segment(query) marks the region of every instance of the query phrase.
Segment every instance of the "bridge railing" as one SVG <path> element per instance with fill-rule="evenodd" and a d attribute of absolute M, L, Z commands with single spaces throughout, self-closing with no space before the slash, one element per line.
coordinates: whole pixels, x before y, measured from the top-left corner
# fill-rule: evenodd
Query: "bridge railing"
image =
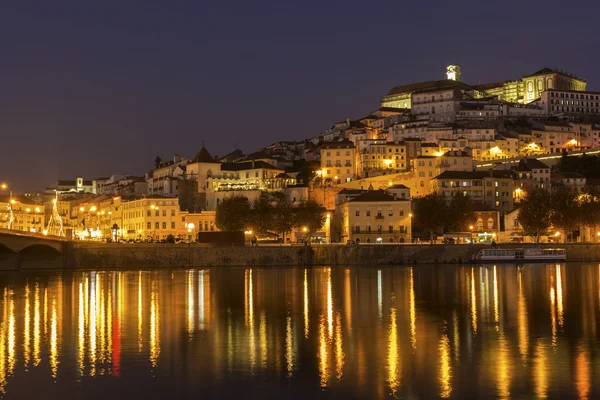
<path fill-rule="evenodd" d="M 53 235 L 45 235 L 41 233 L 35 233 L 9 229 L 0 228 L 0 234 L 7 234 L 16 236 L 36 238 L 41 239 L 59 241 L 68 241 L 67 238 L 59 236 Z"/>

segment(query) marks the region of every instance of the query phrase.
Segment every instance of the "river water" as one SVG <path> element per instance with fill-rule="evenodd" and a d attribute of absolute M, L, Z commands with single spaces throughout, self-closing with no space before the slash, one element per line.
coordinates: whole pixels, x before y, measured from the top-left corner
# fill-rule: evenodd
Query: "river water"
<path fill-rule="evenodd" d="M 599 396 L 600 348 L 597 338 L 600 327 L 600 264 L 562 264 L 459 266 L 288 268 L 214 268 L 185 270 L 79 271 L 44 271 L 0 274 L 0 394 L 1 398 L 86 399 L 127 398 L 373 398 L 593 398 Z"/>

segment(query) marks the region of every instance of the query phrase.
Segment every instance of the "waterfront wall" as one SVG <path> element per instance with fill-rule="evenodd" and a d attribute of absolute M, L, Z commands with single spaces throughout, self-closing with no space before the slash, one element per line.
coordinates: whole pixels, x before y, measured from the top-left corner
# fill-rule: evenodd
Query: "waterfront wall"
<path fill-rule="evenodd" d="M 167 268 L 233 266 L 264 266 L 373 265 L 459 264 L 469 263 L 482 247 L 481 245 L 370 245 L 348 246 L 344 245 L 302 246 L 217 247 L 177 245 L 169 244 L 115 244 L 72 242 L 66 246 L 64 254 L 53 253 L 35 254 L 3 254 L 0 258 L 0 269 L 7 270 L 52 268 L 89 269 L 136 268 Z M 567 248 L 567 262 L 600 262 L 600 245 L 580 244 L 569 244 L 559 246 Z M 516 245 L 500 245 L 499 248 L 524 247 Z"/>
<path fill-rule="evenodd" d="M 76 243 L 71 247 L 65 263 L 67 268 L 129 268 L 239 266 L 282 266 L 331 265 L 403 265 L 426 264 L 451 264 L 470 263 L 472 259 L 482 247 L 481 245 L 361 245 L 357 246 L 331 245 L 307 247 L 301 246 L 220 247 L 207 247 L 163 244 L 115 245 Z M 600 245 L 573 244 L 560 246 L 567 248 L 567 262 L 593 261 L 600 261 Z M 504 245 L 498 247 L 524 247 L 516 245 Z"/>

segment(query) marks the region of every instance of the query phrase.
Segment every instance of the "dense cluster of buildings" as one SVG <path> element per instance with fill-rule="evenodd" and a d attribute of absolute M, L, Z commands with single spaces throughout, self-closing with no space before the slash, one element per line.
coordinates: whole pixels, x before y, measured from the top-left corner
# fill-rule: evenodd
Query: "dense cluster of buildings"
<path fill-rule="evenodd" d="M 0 226 L 25 231 L 55 233 L 60 229 L 81 239 L 110 237 L 131 240 L 164 240 L 167 236 L 186 237 L 192 232 L 216 231 L 215 211 L 220 201 L 229 196 L 240 195 L 253 201 L 263 192 L 282 192 L 294 206 L 310 199 L 320 203 L 331 217 L 321 231 L 315 233 L 315 240 L 372 243 L 398 243 L 412 241 L 411 198 L 437 191 L 450 200 L 457 192 L 467 194 L 476 202 L 477 214 L 471 229 L 485 236 L 506 231 L 504 218 L 513 212 L 515 202 L 530 189 L 566 185 L 580 191 L 586 183 L 585 176 L 553 173 L 548 163 L 565 152 L 592 151 L 600 146 L 600 93 L 586 91 L 587 81 L 559 70 L 545 68 L 519 79 L 473 85 L 462 83 L 460 65 L 448 65 L 445 79 L 395 86 L 381 99 L 380 107 L 362 118 L 337 122 L 316 136 L 306 140 L 276 142 L 252 154 L 236 150 L 222 157 L 214 156 L 203 146 L 191 159 L 175 155 L 169 160 L 156 159 L 153 168 L 143 176 L 115 175 L 93 179 L 60 180 L 43 193 L 0 198 L 0 208 L 8 211 L 0 217 Z M 291 240 L 302 235 L 291 234 Z"/>

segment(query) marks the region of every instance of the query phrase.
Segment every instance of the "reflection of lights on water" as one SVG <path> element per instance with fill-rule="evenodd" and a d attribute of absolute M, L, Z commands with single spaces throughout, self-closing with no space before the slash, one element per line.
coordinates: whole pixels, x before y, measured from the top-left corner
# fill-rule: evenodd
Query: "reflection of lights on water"
<path fill-rule="evenodd" d="M 143 272 L 139 271 L 138 276 L 138 316 L 138 352 L 141 352 L 143 348 L 143 337 L 142 333 L 143 325 L 143 294 L 142 277 L 142 273 Z"/>
<path fill-rule="evenodd" d="M 455 309 L 453 312 L 453 339 L 454 355 L 456 363 L 459 364 L 460 356 L 460 347 L 459 324 L 458 315 Z"/>
<path fill-rule="evenodd" d="M 449 398 L 452 392 L 452 387 L 451 380 L 452 376 L 451 365 L 451 359 L 449 339 L 446 333 L 441 336 L 438 348 L 440 355 L 439 375 L 440 387 L 440 398 Z"/>
<path fill-rule="evenodd" d="M 39 284 L 36 283 L 35 287 L 34 302 L 34 325 L 33 342 L 34 346 L 33 354 L 34 366 L 38 366 L 41 360 L 40 355 L 40 339 L 41 334 L 40 327 L 40 291 Z"/>
<path fill-rule="evenodd" d="M 30 293 L 29 282 L 25 286 L 25 292 L 24 315 L 24 320 L 23 343 L 23 359 L 25 369 L 27 370 L 29 365 L 30 357 Z"/>
<path fill-rule="evenodd" d="M 343 372 L 343 368 L 345 360 L 345 355 L 343 351 L 343 340 L 342 335 L 341 316 L 339 312 L 336 315 L 335 338 L 335 349 L 336 371 L 336 376 L 338 380 L 342 378 Z"/>
<path fill-rule="evenodd" d="M 333 331 L 333 308 L 332 291 L 331 272 L 331 268 L 327 268 L 327 313 L 328 333 L 328 337 L 331 338 Z"/>
<path fill-rule="evenodd" d="M 204 328 L 205 311 L 204 298 L 204 270 L 200 270 L 198 278 L 198 328 L 202 331 Z"/>
<path fill-rule="evenodd" d="M 561 328 L 563 327 L 563 294 L 562 285 L 561 268 L 559 264 L 556 264 L 556 275 L 557 297 L 557 307 L 558 319 L 558 323 Z"/>
<path fill-rule="evenodd" d="M 411 266 L 410 271 L 410 291 L 409 295 L 410 317 L 411 344 L 412 348 L 416 349 L 417 340 L 416 337 L 416 310 L 415 299 L 414 280 L 413 269 Z"/>
<path fill-rule="evenodd" d="M 97 303 L 98 301 L 97 288 L 99 276 L 96 273 L 92 272 L 90 281 L 91 281 L 90 289 L 89 310 L 89 326 L 88 330 L 89 352 L 90 376 L 95 376 L 96 358 L 96 345 L 97 347 L 96 338 L 97 314 Z"/>
<path fill-rule="evenodd" d="M 527 309 L 525 297 L 523 293 L 522 282 L 522 273 L 520 270 L 518 273 L 518 303 L 517 307 L 518 319 L 518 341 L 519 351 L 521 356 L 524 361 L 528 354 L 529 337 L 528 332 Z"/>
<path fill-rule="evenodd" d="M 377 274 L 377 292 L 378 312 L 379 318 L 381 321 L 382 317 L 382 302 L 383 298 L 382 293 L 382 271 L 378 269 Z"/>
<path fill-rule="evenodd" d="M 261 366 L 265 369 L 267 366 L 267 354 L 268 350 L 267 348 L 266 317 L 266 311 L 262 309 L 260 314 L 259 331 L 259 342 L 261 361 Z"/>
<path fill-rule="evenodd" d="M 56 300 L 53 298 L 51 308 L 51 325 L 50 332 L 51 330 L 50 345 L 50 355 L 49 359 L 53 378 L 56 379 L 58 372 L 59 359 L 58 358 L 58 337 L 57 326 L 58 322 L 57 319 L 57 315 Z"/>
<path fill-rule="evenodd" d="M 496 265 L 494 265 L 493 270 L 493 289 L 494 311 L 494 320 L 496 327 L 496 331 L 500 330 L 499 329 L 499 314 L 498 293 L 497 268 Z"/>
<path fill-rule="evenodd" d="M 253 298 L 253 291 L 252 270 L 250 269 L 246 271 L 247 286 L 247 290 L 246 305 L 248 318 L 249 340 L 250 362 L 252 370 L 256 363 L 256 351 L 255 340 L 254 321 Z"/>
<path fill-rule="evenodd" d="M 287 377 L 291 377 L 294 367 L 293 343 L 292 319 L 289 315 L 286 319 L 286 348 L 285 353 L 287 372 Z"/>
<path fill-rule="evenodd" d="M 194 288 L 193 284 L 194 280 L 194 272 L 190 270 L 187 277 L 187 324 L 188 336 L 191 337 L 193 333 L 194 329 Z"/>
<path fill-rule="evenodd" d="M 6 326 L 3 322 L 0 325 L 0 394 L 5 394 L 6 378 L 6 338 Z M 5 316 L 7 312 L 6 308 L 7 304 L 7 290 L 5 287 L 4 291 L 3 296 L 2 306 L 3 305 L 2 315 Z"/>
<path fill-rule="evenodd" d="M 577 347 L 577 353 L 575 361 L 575 377 L 574 381 L 577 391 L 579 399 L 588 399 L 590 388 L 590 363 L 587 352 L 583 345 L 579 344 Z"/>
<path fill-rule="evenodd" d="M 554 287 L 551 287 L 550 292 L 550 304 L 551 322 L 552 342 L 552 346 L 556 348 L 557 342 L 557 323 L 555 313 L 556 313 L 555 296 L 556 296 Z"/>
<path fill-rule="evenodd" d="M 543 343 L 541 339 L 538 339 L 536 343 L 535 356 L 533 364 L 534 369 L 533 373 L 535 385 L 535 393 L 538 398 L 547 398 L 548 383 L 547 366 L 547 359 Z"/>
<path fill-rule="evenodd" d="M 12 289 L 9 292 L 9 313 L 8 336 L 8 375 L 12 375 L 13 373 L 16 361 L 16 347 L 15 318 L 14 293 Z"/>
<path fill-rule="evenodd" d="M 499 346 L 496 358 L 496 376 L 498 392 L 498 396 L 501 398 L 506 399 L 510 398 L 511 373 L 510 368 L 511 360 L 509 346 L 505 337 L 502 335 L 498 341 Z"/>
<path fill-rule="evenodd" d="M 473 334 L 477 334 L 477 313 L 476 294 L 475 287 L 474 268 L 472 268 L 471 271 L 471 314 L 472 326 Z"/>
<path fill-rule="evenodd" d="M 79 374 L 82 375 L 84 374 L 85 342 L 85 331 L 84 308 L 84 302 L 83 283 L 80 282 L 79 285 L 78 314 L 78 356 Z"/>
<path fill-rule="evenodd" d="M 151 293 L 150 316 L 150 360 L 152 367 L 157 368 L 161 350 L 160 345 L 160 318 L 159 307 L 158 290 L 155 282 L 152 282 Z"/>
<path fill-rule="evenodd" d="M 308 338 L 309 330 L 309 305 L 308 288 L 307 275 L 307 271 L 305 268 L 304 273 L 303 292 L 304 296 L 303 301 L 304 311 L 303 309 L 304 317 L 304 334 L 305 338 Z"/>
<path fill-rule="evenodd" d="M 352 298 L 350 273 L 350 269 L 346 267 L 344 274 L 345 274 L 344 285 L 344 314 L 345 320 L 347 327 L 347 331 L 352 331 Z"/>
<path fill-rule="evenodd" d="M 326 387 L 329 379 L 328 354 L 327 341 L 325 331 L 325 322 L 322 317 L 319 322 L 319 351 L 318 355 L 319 361 L 319 369 L 320 383 L 321 387 Z"/>
<path fill-rule="evenodd" d="M 388 381 L 392 395 L 395 395 L 400 385 L 400 371 L 401 365 L 399 359 L 399 354 L 398 337 L 396 315 L 396 310 L 393 306 L 390 310 L 390 319 L 388 343 Z"/>

